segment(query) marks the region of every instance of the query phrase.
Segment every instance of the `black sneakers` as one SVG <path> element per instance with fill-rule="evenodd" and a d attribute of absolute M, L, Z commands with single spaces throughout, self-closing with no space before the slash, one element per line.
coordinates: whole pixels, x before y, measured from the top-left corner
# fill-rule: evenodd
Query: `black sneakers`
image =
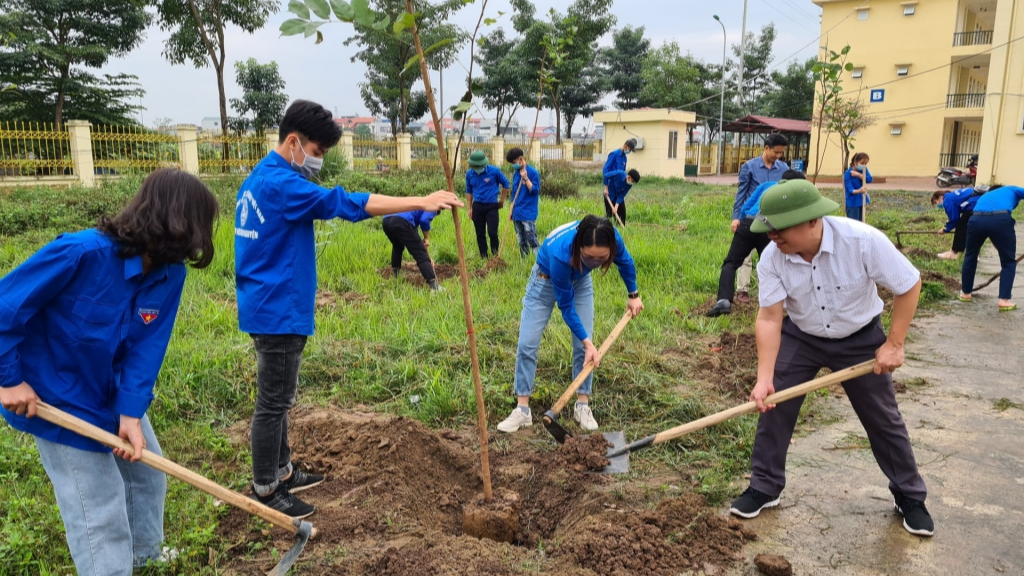
<path fill-rule="evenodd" d="M 778 506 L 780 502 L 779 496 L 771 496 L 763 493 L 755 489 L 749 488 L 737 499 L 733 503 L 730 509 L 731 513 L 737 516 L 748 519 L 758 516 L 762 509 Z"/>
<path fill-rule="evenodd" d="M 311 515 L 316 511 L 315 507 L 304 502 L 293 495 L 288 489 L 284 488 L 282 483 L 272 494 L 265 496 L 259 496 L 253 487 L 254 494 L 253 498 L 265 505 L 286 515 L 296 519 L 304 518 Z"/>
<path fill-rule="evenodd" d="M 731 314 L 731 301 L 722 299 L 724 300 L 718 300 L 714 306 L 704 315 L 708 317 L 714 317 Z"/>
<path fill-rule="evenodd" d="M 320 484 L 325 480 L 323 475 L 308 473 L 296 467 L 293 467 L 293 474 L 286 480 L 280 482 L 279 487 L 287 490 L 293 493 L 302 491 L 311 488 Z"/>
<path fill-rule="evenodd" d="M 930 515 L 925 506 L 924 502 L 907 497 L 901 494 L 898 494 L 894 496 L 894 506 L 896 511 L 904 517 L 903 526 L 909 533 L 916 535 L 930 537 L 934 534 L 934 523 Z"/>

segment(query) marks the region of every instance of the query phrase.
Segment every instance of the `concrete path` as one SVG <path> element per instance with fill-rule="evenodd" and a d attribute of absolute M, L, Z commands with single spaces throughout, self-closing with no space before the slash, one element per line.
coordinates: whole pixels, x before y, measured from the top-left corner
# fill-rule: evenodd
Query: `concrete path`
<path fill-rule="evenodd" d="M 970 576 L 1008 574 L 1024 575 L 1024 415 L 1021 405 L 1024 401 L 1024 311 L 997 313 L 995 286 L 976 292 L 973 304 L 955 303 L 952 312 L 914 321 L 906 365 L 895 373 L 895 380 L 911 383 L 907 393 L 899 395 L 901 410 L 907 423 L 920 468 L 929 489 L 928 508 L 936 522 L 936 535 L 931 539 L 915 537 L 905 532 L 893 508 L 886 480 L 873 460 L 864 432 L 844 395 L 828 401 L 829 408 L 836 410 L 842 421 L 797 437 L 789 452 L 788 483 L 780 506 L 748 522 L 761 537 L 746 549 L 749 559 L 761 552 L 785 555 L 794 565 L 794 574 L 852 576 Z M 989 247 L 979 267 L 980 280 L 999 270 L 994 251 Z M 1024 281 L 1019 274 L 1014 292 L 1024 302 Z M 732 572 L 737 575 L 757 574 L 751 563 Z M 1017 405 L 999 410 L 996 405 L 1004 397 Z M 915 379 L 925 379 L 926 385 L 913 385 Z"/>
<path fill-rule="evenodd" d="M 885 183 L 869 185 L 871 190 L 882 191 L 900 190 L 905 191 L 931 192 L 937 189 L 934 177 L 889 177 Z M 738 186 L 738 174 L 716 176 L 687 177 L 689 181 L 713 185 Z M 820 188 L 835 188 L 842 189 L 843 183 L 820 183 Z"/>

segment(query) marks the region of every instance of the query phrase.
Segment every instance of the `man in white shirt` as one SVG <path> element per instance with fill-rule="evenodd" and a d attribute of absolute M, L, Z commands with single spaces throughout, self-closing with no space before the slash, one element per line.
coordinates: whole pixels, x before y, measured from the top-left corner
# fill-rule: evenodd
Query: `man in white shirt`
<path fill-rule="evenodd" d="M 896 510 L 904 517 L 903 527 L 915 535 L 932 536 L 935 526 L 925 506 L 926 486 L 918 471 L 907 429 L 897 406 L 891 372 L 904 363 L 904 341 L 917 306 L 921 285 L 919 273 L 880 231 L 858 221 L 828 215 L 839 207 L 805 180 L 784 181 L 765 192 L 751 231 L 768 233 L 772 242 L 765 250 L 758 266 L 760 308 L 756 322 L 759 373 L 751 397 L 761 412 L 753 448 L 751 485 L 729 510 L 742 518 L 755 518 L 763 508 L 777 506 L 785 483 L 786 456 L 803 397 L 776 405 L 764 404 L 765 397 L 814 378 L 821 368 L 840 370 L 874 358 L 876 362 L 874 372 L 842 384 L 866 432 L 877 463 L 888 479 Z M 876 291 L 879 284 L 895 294 L 889 337 L 885 336 L 880 319 L 883 304 Z"/>

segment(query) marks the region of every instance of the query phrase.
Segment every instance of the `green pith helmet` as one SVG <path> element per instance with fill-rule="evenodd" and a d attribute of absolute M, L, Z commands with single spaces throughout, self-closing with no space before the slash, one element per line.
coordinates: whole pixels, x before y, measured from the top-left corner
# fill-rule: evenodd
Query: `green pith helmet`
<path fill-rule="evenodd" d="M 840 207 L 837 203 L 823 196 L 813 184 L 805 180 L 782 181 L 765 191 L 761 199 L 760 209 L 749 230 L 756 233 L 763 233 L 780 230 L 810 221 L 828 215 Z"/>
<path fill-rule="evenodd" d="M 483 151 L 477 150 L 470 155 L 468 162 L 470 168 L 479 173 L 483 172 L 486 167 L 489 163 L 487 156 Z"/>

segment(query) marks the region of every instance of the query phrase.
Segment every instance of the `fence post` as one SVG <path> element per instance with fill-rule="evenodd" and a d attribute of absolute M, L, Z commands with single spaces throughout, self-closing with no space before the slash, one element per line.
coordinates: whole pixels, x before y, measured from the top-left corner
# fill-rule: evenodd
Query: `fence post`
<path fill-rule="evenodd" d="M 541 140 L 534 138 L 531 143 L 529 153 L 528 151 L 529 156 L 536 164 L 538 166 L 540 165 L 542 160 L 541 155 Z"/>
<path fill-rule="evenodd" d="M 347 162 L 350 169 L 355 169 L 354 154 L 354 133 L 346 131 L 342 134 L 341 145 L 341 151 Z"/>
<path fill-rule="evenodd" d="M 270 129 L 265 132 L 267 150 L 267 154 L 276 148 L 278 144 L 279 136 L 279 131 L 275 129 Z"/>
<path fill-rule="evenodd" d="M 411 149 L 411 135 L 407 133 L 400 133 L 396 136 L 398 167 L 402 170 L 410 170 L 412 158 Z"/>
<path fill-rule="evenodd" d="M 453 172 L 456 172 L 460 170 L 461 158 L 455 155 L 459 140 L 459 136 L 448 136 L 447 141 L 447 151 L 449 155 L 449 161 L 452 167 Z M 461 149 L 460 154 L 461 156 Z"/>
<path fill-rule="evenodd" d="M 96 182 L 91 139 L 91 123 L 84 120 L 70 120 L 64 123 L 69 133 L 72 159 L 75 173 L 83 187 L 94 187 Z"/>
<path fill-rule="evenodd" d="M 596 140 L 593 142 L 594 148 L 594 156 L 596 157 L 600 156 L 603 152 L 603 140 Z"/>
<path fill-rule="evenodd" d="M 574 160 L 574 141 L 570 139 L 563 142 L 563 161 L 570 162 Z"/>
<path fill-rule="evenodd" d="M 199 174 L 200 170 L 199 161 L 197 135 L 197 128 L 195 125 L 183 124 L 176 125 L 176 131 L 179 143 L 179 153 L 180 165 L 182 170 L 193 174 Z"/>
<path fill-rule="evenodd" d="M 501 166 L 505 159 L 504 142 L 504 138 L 499 136 L 491 139 L 492 152 L 491 156 L 492 164 L 496 166 Z"/>

